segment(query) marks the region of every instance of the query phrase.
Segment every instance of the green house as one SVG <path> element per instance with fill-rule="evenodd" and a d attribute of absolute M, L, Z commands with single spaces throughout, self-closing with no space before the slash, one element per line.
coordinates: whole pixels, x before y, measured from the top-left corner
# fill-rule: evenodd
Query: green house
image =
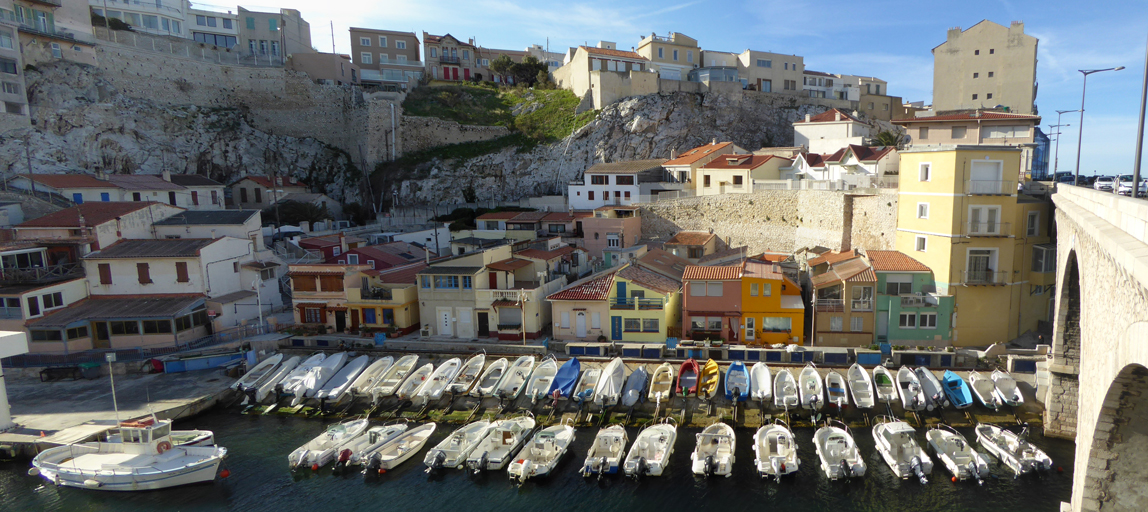
<path fill-rule="evenodd" d="M 954 308 L 954 296 L 937 294 L 934 278 L 931 269 L 915 259 L 899 251 L 884 251 L 870 250 L 866 254 L 877 277 L 875 342 L 888 342 L 894 345 L 950 345 L 952 341 L 952 327 Z"/>

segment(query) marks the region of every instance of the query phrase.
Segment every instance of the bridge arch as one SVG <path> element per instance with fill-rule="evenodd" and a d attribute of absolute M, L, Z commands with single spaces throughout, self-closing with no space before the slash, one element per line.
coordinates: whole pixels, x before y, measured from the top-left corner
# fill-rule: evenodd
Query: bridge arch
<path fill-rule="evenodd" d="M 1054 325 L 1053 348 L 1054 359 L 1050 371 L 1050 381 L 1045 402 L 1048 406 L 1045 411 L 1044 426 L 1046 435 L 1073 439 L 1076 434 L 1078 403 L 1081 343 L 1082 339 L 1081 318 L 1082 311 L 1080 266 L 1077 252 L 1073 248 L 1067 255 L 1061 268 Z"/>
<path fill-rule="evenodd" d="M 1084 477 L 1084 484 L 1081 511 L 1142 511 L 1148 508 L 1148 466 L 1145 462 L 1148 458 L 1148 368 L 1139 364 L 1129 364 L 1120 371 L 1110 385 L 1097 417 Z M 1142 335 L 1148 333 L 1148 325 L 1136 330 Z"/>

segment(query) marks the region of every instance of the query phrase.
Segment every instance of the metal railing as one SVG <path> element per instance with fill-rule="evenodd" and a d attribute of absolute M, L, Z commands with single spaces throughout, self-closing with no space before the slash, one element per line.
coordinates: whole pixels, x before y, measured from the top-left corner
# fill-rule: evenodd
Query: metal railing
<path fill-rule="evenodd" d="M 366 288 L 361 289 L 360 296 L 361 300 L 382 301 L 389 301 L 393 300 L 393 294 L 391 289 L 383 288 Z"/>
<path fill-rule="evenodd" d="M 518 324 L 497 324 L 496 328 L 499 331 L 522 331 L 522 324 L 520 323 Z"/>
<path fill-rule="evenodd" d="M 963 271 L 962 282 L 967 285 L 1000 285 L 1004 284 L 1007 276 L 1007 272 L 997 272 L 985 270 L 983 271 L 979 270 L 971 271 L 967 270 Z"/>
<path fill-rule="evenodd" d="M 456 65 L 460 63 L 460 59 L 457 57 L 439 56 L 438 60 L 440 64 L 456 64 Z"/>
<path fill-rule="evenodd" d="M 923 295 L 902 295 L 900 298 L 901 307 L 905 308 L 908 307 L 934 307 L 938 305 L 928 300 L 928 297 Z"/>
<path fill-rule="evenodd" d="M 966 236 L 970 237 L 977 236 L 1008 236 L 1011 234 L 1010 227 L 1010 223 L 1006 222 L 967 222 Z"/>
<path fill-rule="evenodd" d="M 272 246 L 273 253 L 289 264 L 308 264 L 321 263 L 324 259 L 320 252 L 301 248 L 293 244 L 282 241 L 277 241 Z"/>
<path fill-rule="evenodd" d="M 844 300 L 840 299 L 818 299 L 814 305 L 814 310 L 817 312 L 844 312 Z"/>
<path fill-rule="evenodd" d="M 59 281 L 72 278 L 85 276 L 84 268 L 79 262 L 44 267 L 22 268 L 0 268 L 0 283 L 12 284 L 17 283 L 42 283 Z"/>
<path fill-rule="evenodd" d="M 237 46 L 230 48 L 199 42 L 174 35 L 170 36 L 159 34 L 154 35 L 143 33 L 111 30 L 98 26 L 93 28 L 94 36 L 103 44 L 111 43 L 121 46 L 168 55 L 173 57 L 212 62 L 223 65 L 254 67 L 280 67 L 284 65 L 283 49 L 280 49 L 280 55 L 254 54 Z"/>
<path fill-rule="evenodd" d="M 664 309 L 664 302 L 662 299 L 628 298 L 619 298 L 615 297 L 609 299 L 610 308 L 616 310 L 634 310 L 635 308 L 639 310 L 660 310 Z"/>
<path fill-rule="evenodd" d="M 1011 195 L 1017 192 L 1016 180 L 968 180 L 966 183 L 966 194 L 971 195 Z"/>
<path fill-rule="evenodd" d="M 867 299 L 861 300 L 855 299 L 851 301 L 851 311 L 872 311 L 874 301 L 871 299 Z"/>
<path fill-rule="evenodd" d="M 250 337 L 267 333 L 264 325 L 249 325 L 234 328 L 186 342 L 168 346 L 110 350 L 88 350 L 71 353 L 32 353 L 1 359 L 0 363 L 3 367 L 18 368 L 75 365 L 85 363 L 105 363 L 105 354 L 115 352 L 117 362 L 129 362 L 140 361 L 202 349 L 238 341 Z"/>

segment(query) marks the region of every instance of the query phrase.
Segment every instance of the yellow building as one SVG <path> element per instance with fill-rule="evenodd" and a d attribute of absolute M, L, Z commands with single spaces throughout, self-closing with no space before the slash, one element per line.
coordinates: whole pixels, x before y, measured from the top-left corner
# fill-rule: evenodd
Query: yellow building
<path fill-rule="evenodd" d="M 610 311 L 609 338 L 614 341 L 653 343 L 664 343 L 670 331 L 675 331 L 680 322 L 681 312 L 681 283 L 664 275 L 630 264 L 619 270 L 614 276 L 614 283 L 607 299 Z"/>
<path fill-rule="evenodd" d="M 352 329 L 393 329 L 403 335 L 418 330 L 420 326 L 420 316 L 416 278 L 417 273 L 426 268 L 427 264 L 419 262 L 410 265 L 382 270 L 363 270 L 361 275 L 363 287 L 348 289 L 346 304 L 350 311 Z"/>
<path fill-rule="evenodd" d="M 742 298 L 742 326 L 744 343 L 748 345 L 759 345 L 785 343 L 804 344 L 804 305 L 801 294 L 801 287 L 783 275 L 779 264 L 750 259 L 746 260 L 741 280 Z"/>
<path fill-rule="evenodd" d="M 1049 230 L 1052 226 L 1048 202 L 1017 193 L 1017 180 L 1022 153 L 1020 148 L 1001 146 L 941 145 L 911 148 L 901 153 L 899 198 L 896 249 L 920 261 L 934 271 L 937 293 L 954 295 L 955 299 L 952 339 L 956 346 L 980 346 L 1009 341 L 1030 330 L 1036 330 L 1040 321 L 1049 321 L 1051 289 L 1055 282 L 1055 249 Z"/>

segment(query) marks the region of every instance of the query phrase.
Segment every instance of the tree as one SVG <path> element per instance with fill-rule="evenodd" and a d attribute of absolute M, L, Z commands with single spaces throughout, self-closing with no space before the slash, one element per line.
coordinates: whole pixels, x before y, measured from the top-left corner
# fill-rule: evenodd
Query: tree
<path fill-rule="evenodd" d="M 509 57 L 504 54 L 500 54 L 497 58 L 490 62 L 489 69 L 495 74 L 504 78 L 511 73 L 511 71 L 515 64 Z"/>
<path fill-rule="evenodd" d="M 370 223 L 375 218 L 375 214 L 370 208 L 359 203 L 355 202 L 356 203 L 349 203 L 344 205 L 343 210 L 344 214 L 351 220 L 360 226 L 364 226 Z"/>
<path fill-rule="evenodd" d="M 297 226 L 304 221 L 308 222 L 312 225 L 317 222 L 319 222 L 333 218 L 327 208 L 322 206 L 307 202 L 289 200 L 278 203 L 279 217 L 284 225 L 293 225 Z M 275 210 L 276 206 L 273 205 L 265 209 L 262 214 L 263 219 L 275 219 Z"/>
<path fill-rule="evenodd" d="M 879 133 L 874 138 L 872 143 L 876 146 L 891 146 L 899 148 L 904 144 L 905 137 L 904 133 L 900 132 L 883 131 Z"/>
<path fill-rule="evenodd" d="M 547 72 L 547 66 L 543 63 L 533 56 L 526 56 L 521 63 L 514 64 L 511 69 L 511 73 L 513 76 L 515 83 L 531 86 L 538 82 L 539 72 Z"/>

